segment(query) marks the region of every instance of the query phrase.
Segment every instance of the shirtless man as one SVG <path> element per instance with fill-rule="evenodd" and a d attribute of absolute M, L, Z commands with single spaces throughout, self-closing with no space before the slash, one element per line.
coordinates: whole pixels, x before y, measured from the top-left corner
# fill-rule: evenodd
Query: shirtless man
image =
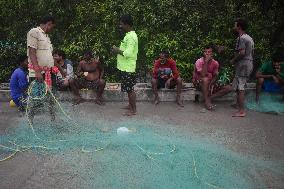
<path fill-rule="evenodd" d="M 74 104 L 78 104 L 84 101 L 79 92 L 79 89 L 85 88 L 95 90 L 97 94 L 97 96 L 95 102 L 100 105 L 104 105 L 102 96 L 104 91 L 105 86 L 105 82 L 102 78 L 104 73 L 104 71 L 101 64 L 102 64 L 99 59 L 94 59 L 92 53 L 88 51 L 84 53 L 83 59 L 79 64 L 77 68 L 77 78 L 70 81 L 70 86 L 73 92 L 76 97 Z"/>

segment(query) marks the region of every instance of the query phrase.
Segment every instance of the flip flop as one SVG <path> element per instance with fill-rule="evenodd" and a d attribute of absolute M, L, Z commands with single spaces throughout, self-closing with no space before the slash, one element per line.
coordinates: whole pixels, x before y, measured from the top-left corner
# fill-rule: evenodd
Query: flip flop
<path fill-rule="evenodd" d="M 246 113 L 240 113 L 238 112 L 234 114 L 233 113 L 232 117 L 245 117 L 246 115 Z"/>
<path fill-rule="evenodd" d="M 214 110 L 216 106 L 217 105 L 210 105 L 208 108 L 206 105 L 206 109 L 209 110 Z"/>
<path fill-rule="evenodd" d="M 133 112 L 132 112 L 126 112 L 122 115 L 127 116 L 132 116 L 137 114 Z"/>

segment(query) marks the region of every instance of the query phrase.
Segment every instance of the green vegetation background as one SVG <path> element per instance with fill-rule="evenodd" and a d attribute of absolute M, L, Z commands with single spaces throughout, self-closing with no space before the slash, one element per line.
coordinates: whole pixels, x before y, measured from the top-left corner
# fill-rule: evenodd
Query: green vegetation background
<path fill-rule="evenodd" d="M 223 53 L 216 55 L 216 59 L 221 63 L 221 80 L 228 83 L 233 73 L 233 68 L 227 61 L 232 57 L 235 39 L 231 31 L 235 18 L 242 17 L 248 19 L 250 26 L 248 32 L 253 38 L 255 42 L 255 63 L 256 67 L 264 60 L 270 57 L 271 53 L 284 44 L 284 2 L 280 0 L 245 0 L 162 0 L 101 0 L 97 1 L 87 0 L 83 1 L 79 0 L 0 0 L 0 20 L 0 82 L 7 82 L 13 70 L 17 67 L 15 60 L 19 54 L 26 52 L 26 33 L 32 28 L 38 25 L 38 21 L 45 15 L 50 13 L 56 17 L 56 27 L 50 36 L 55 49 L 61 49 L 65 51 L 68 58 L 75 62 L 79 61 L 85 49 L 91 49 L 99 56 L 104 57 L 106 73 L 105 78 L 108 82 L 119 81 L 116 69 L 116 60 L 110 53 L 111 45 L 119 45 L 120 39 L 118 32 L 118 21 L 120 16 L 126 13 L 130 14 L 134 17 L 135 29 L 139 38 L 139 54 L 137 70 L 140 82 L 149 82 L 149 72 L 160 50 L 166 48 L 170 50 L 172 56 L 176 61 L 183 78 L 187 82 L 191 81 L 193 67 L 195 60 L 201 56 L 202 49 L 208 42 L 228 47 Z"/>

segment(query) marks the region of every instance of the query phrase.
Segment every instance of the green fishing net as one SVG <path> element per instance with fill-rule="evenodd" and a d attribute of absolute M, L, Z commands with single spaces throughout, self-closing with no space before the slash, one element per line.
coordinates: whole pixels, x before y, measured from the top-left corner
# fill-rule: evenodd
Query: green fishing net
<path fill-rule="evenodd" d="M 284 103 L 283 96 L 281 93 L 263 92 L 260 95 L 260 99 L 258 103 L 256 103 L 255 98 L 255 93 L 256 92 L 252 91 L 248 93 L 246 101 L 246 106 L 248 109 L 260 112 L 271 113 L 273 114 L 284 115 Z"/>
<path fill-rule="evenodd" d="M 208 139 L 181 132 L 173 125 L 169 125 L 162 122 L 154 122 L 150 120 L 130 119 L 115 121 L 109 121 L 98 115 L 94 111 L 92 116 L 68 103 L 59 103 L 53 94 L 46 93 L 39 98 L 28 98 L 27 122 L 22 122 L 14 127 L 7 130 L 5 134 L 0 136 L 0 156 L 2 160 L 12 157 L 16 154 L 30 152 L 39 156 L 50 155 L 49 164 L 31 177 L 40 177 L 41 183 L 51 183 L 50 179 L 56 182 L 56 188 L 145 188 L 149 189 L 164 188 L 228 188 L 232 189 L 249 188 L 266 188 L 259 174 L 260 171 L 284 172 L 283 166 L 273 165 L 231 151 L 220 145 L 215 145 Z M 33 107 L 37 109 L 35 116 L 30 120 L 29 109 Z M 27 181 L 26 188 L 34 188 L 34 183 Z M 49 113 L 52 107 L 55 114 L 55 119 Z"/>

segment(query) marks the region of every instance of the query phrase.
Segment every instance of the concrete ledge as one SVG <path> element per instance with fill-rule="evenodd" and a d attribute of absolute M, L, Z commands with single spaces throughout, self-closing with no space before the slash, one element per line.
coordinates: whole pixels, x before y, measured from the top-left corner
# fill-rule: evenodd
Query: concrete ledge
<path fill-rule="evenodd" d="M 121 83 L 107 83 L 104 94 L 104 99 L 107 101 L 128 101 L 127 94 L 121 92 Z M 154 98 L 151 86 L 151 84 L 147 83 L 138 83 L 135 87 L 137 97 L 137 101 L 150 101 Z M 202 93 L 194 88 L 192 83 L 186 83 L 182 91 L 181 97 L 183 101 L 193 101 L 196 94 L 199 94 L 202 101 Z M 159 94 L 161 101 L 175 101 L 176 97 L 176 89 L 160 89 Z M 1 84 L 2 89 L 0 89 L 0 101 L 8 101 L 11 99 L 10 97 L 8 85 Z M 57 95 L 61 101 L 70 101 L 74 98 L 73 94 L 69 91 L 59 91 Z M 81 90 L 82 97 L 88 100 L 92 100 L 96 98 L 96 93 L 91 90 Z M 223 101 L 232 100 L 235 96 L 234 92 L 223 97 L 215 100 Z M 255 84 L 250 82 L 247 86 L 247 90 L 251 90 L 255 89 Z"/>

